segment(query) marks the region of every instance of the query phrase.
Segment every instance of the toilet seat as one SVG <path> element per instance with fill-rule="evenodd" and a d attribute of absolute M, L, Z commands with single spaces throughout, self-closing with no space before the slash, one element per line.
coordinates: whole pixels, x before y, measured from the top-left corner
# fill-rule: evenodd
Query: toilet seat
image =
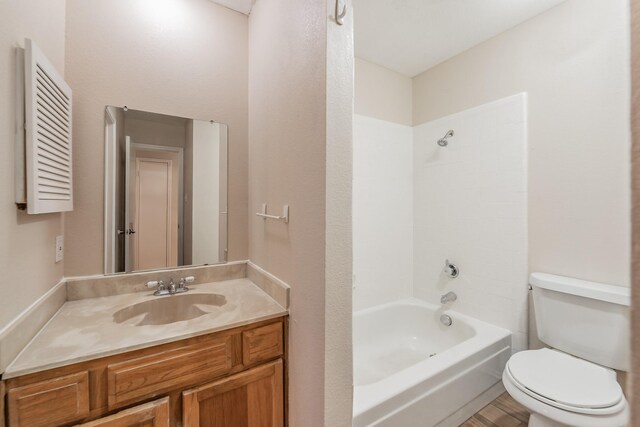
<path fill-rule="evenodd" d="M 629 406 L 625 399 L 613 407 L 600 412 L 595 414 L 585 414 L 572 411 L 548 404 L 538 397 L 534 397 L 534 393 L 523 391 L 509 373 L 509 369 L 504 369 L 502 378 L 504 386 L 511 397 L 525 407 L 532 414 L 529 423 L 529 427 L 555 427 L 559 426 L 588 427 L 628 427 L 629 413 Z"/>
<path fill-rule="evenodd" d="M 508 362 L 505 370 L 515 386 L 525 393 L 552 406 L 565 410 L 578 413 L 599 415 L 613 413 L 619 410 L 618 404 L 624 400 L 624 396 L 620 387 L 616 380 L 616 375 L 614 371 L 556 350 L 545 349 L 525 351 L 515 354 Z"/>

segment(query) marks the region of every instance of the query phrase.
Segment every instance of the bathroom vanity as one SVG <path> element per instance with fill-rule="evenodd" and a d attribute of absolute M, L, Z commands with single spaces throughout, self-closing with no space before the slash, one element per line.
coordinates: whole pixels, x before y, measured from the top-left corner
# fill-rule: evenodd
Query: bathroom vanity
<path fill-rule="evenodd" d="M 246 278 L 197 285 L 184 295 L 154 296 L 147 292 L 68 301 L 8 368 L 4 376 L 7 427 L 69 426 L 204 426 L 257 425 L 271 427 L 283 427 L 285 423 L 287 340 L 287 311 Z M 176 322 L 171 306 L 178 307 L 185 319 Z"/>

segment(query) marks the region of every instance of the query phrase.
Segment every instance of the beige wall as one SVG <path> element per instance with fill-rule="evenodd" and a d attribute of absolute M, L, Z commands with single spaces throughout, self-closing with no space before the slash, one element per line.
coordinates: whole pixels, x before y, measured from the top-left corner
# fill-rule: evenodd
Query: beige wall
<path fill-rule="evenodd" d="M 352 419 L 353 376 L 352 371 L 352 284 L 353 272 L 352 249 L 352 203 L 354 76 L 353 9 L 348 1 L 348 9 L 343 26 L 338 26 L 330 17 L 327 22 L 327 50 L 326 155 L 326 215 L 325 284 L 325 426 L 337 427 L 350 426 Z M 334 15 L 335 2 L 328 1 L 326 16 Z"/>
<path fill-rule="evenodd" d="M 630 285 L 629 156 L 629 0 L 571 0 L 515 28 L 457 56 L 414 78 L 413 99 L 413 125 L 419 124 L 484 103 L 523 91 L 529 93 L 529 259 L 531 271 L 541 271 L 625 286 Z"/>
<path fill-rule="evenodd" d="M 352 416 L 351 299 L 351 164 L 353 93 L 353 28 L 351 4 L 344 26 L 337 26 L 331 17 L 335 3 L 310 0 L 291 2 L 280 0 L 259 0 L 249 18 L 249 197 L 250 213 L 258 211 L 262 203 L 267 202 L 270 213 L 279 214 L 283 204 L 290 204 L 290 224 L 250 217 L 250 260 L 292 286 L 290 317 L 289 415 L 291 427 L 350 426 Z"/>
<path fill-rule="evenodd" d="M 411 126 L 413 121 L 412 114 L 412 79 L 401 74 L 356 57 L 355 62 L 355 113 L 383 120 Z"/>
<path fill-rule="evenodd" d="M 249 20 L 249 212 L 259 212 L 261 203 L 268 202 L 269 213 L 279 214 L 284 204 L 290 205 L 290 222 L 264 221 L 253 214 L 250 219 L 250 259 L 256 264 L 291 285 L 289 392 L 290 426 L 295 427 L 323 426 L 324 398 L 325 306 L 325 232 L 326 62 L 326 3 L 313 0 L 286 1 L 282 0 L 261 0 L 256 3 Z"/>
<path fill-rule="evenodd" d="M 101 273 L 103 269 L 103 182 L 104 106 L 115 105 L 185 117 L 215 120 L 229 125 L 229 260 L 246 259 L 248 255 L 247 214 L 247 130 L 248 108 L 247 77 L 248 63 L 248 17 L 217 5 L 208 0 L 169 0 L 161 2 L 145 0 L 115 2 L 106 0 L 67 0 L 66 78 L 74 92 L 74 176 L 83 178 L 75 181 L 75 210 L 66 216 L 66 276 Z"/>
<path fill-rule="evenodd" d="M 0 245 L 0 269 L 2 276 L 0 283 L 0 331 L 16 316 L 57 283 L 63 275 L 63 262 L 56 264 L 54 259 L 55 236 L 63 234 L 63 214 L 28 215 L 17 211 L 14 201 L 15 90 L 16 85 L 15 62 L 15 46 L 24 47 L 24 37 L 33 39 L 61 74 L 65 71 L 64 41 L 65 33 L 65 0 L 3 0 L 0 4 L 0 16 L 2 20 L 0 28 L 0 123 L 0 192 L 2 199 L 0 206 L 0 226 L 2 238 Z"/>

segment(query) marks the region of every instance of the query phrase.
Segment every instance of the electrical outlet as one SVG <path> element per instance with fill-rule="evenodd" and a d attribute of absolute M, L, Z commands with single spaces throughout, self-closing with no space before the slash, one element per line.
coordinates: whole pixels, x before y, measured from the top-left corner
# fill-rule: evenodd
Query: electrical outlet
<path fill-rule="evenodd" d="M 55 263 L 59 262 L 63 260 L 64 252 L 64 240 L 63 236 L 56 236 L 55 245 Z"/>

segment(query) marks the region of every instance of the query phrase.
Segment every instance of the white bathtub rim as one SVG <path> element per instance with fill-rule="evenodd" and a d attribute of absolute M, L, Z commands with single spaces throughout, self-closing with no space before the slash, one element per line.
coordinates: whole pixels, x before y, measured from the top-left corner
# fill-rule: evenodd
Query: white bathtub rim
<path fill-rule="evenodd" d="M 354 385 L 353 415 L 355 417 L 368 411 L 387 401 L 390 396 L 395 396 L 408 391 L 443 372 L 449 368 L 481 350 L 487 349 L 507 339 L 509 343 L 512 334 L 509 330 L 493 325 L 448 309 L 442 312 L 451 316 L 454 322 L 459 321 L 463 322 L 474 331 L 474 336 L 430 358 L 395 373 L 376 382 L 363 385 Z M 419 306 L 435 312 L 443 308 L 416 298 L 407 298 L 364 309 L 354 313 L 353 318 L 395 306 Z"/>
<path fill-rule="evenodd" d="M 498 328 L 511 333 L 509 330 L 461 313 L 455 310 L 455 302 L 449 306 L 437 305 L 415 297 L 409 297 L 391 301 L 386 303 L 366 308 L 353 312 L 353 318 L 395 306 L 417 306 L 427 308 L 433 311 L 440 311 L 455 314 L 456 318 L 464 321 L 472 326 L 474 324 L 484 325 L 491 328 Z M 448 307 L 444 311 L 442 307 Z"/>

